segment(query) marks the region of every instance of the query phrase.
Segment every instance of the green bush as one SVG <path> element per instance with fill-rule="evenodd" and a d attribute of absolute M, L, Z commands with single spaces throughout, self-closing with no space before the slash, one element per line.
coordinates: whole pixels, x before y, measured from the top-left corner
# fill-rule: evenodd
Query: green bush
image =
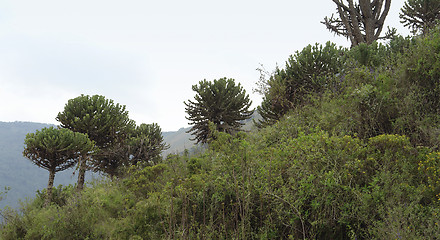
<path fill-rule="evenodd" d="M 263 88 L 267 90 L 263 92 L 264 96 L 262 104 L 258 109 L 263 119 L 259 123 L 260 128 L 274 123 L 291 110 L 304 105 L 309 102 L 311 98 L 319 96 L 327 90 L 337 91 L 338 83 L 333 76 L 341 71 L 344 49 L 336 47 L 334 43 L 328 42 L 324 45 L 317 44 L 306 46 L 302 51 L 298 51 L 287 60 L 285 68 L 281 69 L 277 68 L 274 73 L 266 82 Z"/>

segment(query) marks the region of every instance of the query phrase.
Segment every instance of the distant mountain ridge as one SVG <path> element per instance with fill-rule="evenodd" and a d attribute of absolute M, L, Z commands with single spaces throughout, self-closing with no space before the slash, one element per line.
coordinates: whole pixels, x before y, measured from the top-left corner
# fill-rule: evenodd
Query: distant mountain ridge
<path fill-rule="evenodd" d="M 170 147 L 168 150 L 164 151 L 162 155 L 166 156 L 169 154 L 177 154 L 181 153 L 186 149 L 190 149 L 197 145 L 195 145 L 195 141 L 189 140 L 192 138 L 191 134 L 187 133 L 187 131 L 191 128 L 181 128 L 177 131 L 173 131 L 165 132 L 162 133 L 164 140 Z"/>

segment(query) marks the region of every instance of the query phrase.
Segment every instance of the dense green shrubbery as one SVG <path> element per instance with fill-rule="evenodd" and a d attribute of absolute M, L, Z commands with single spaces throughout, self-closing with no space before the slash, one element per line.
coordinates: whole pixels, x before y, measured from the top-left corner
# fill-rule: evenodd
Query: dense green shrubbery
<path fill-rule="evenodd" d="M 171 156 L 162 164 L 134 171 L 123 180 L 96 183 L 88 187 L 79 195 L 70 187 L 57 189 L 56 196 L 70 195 L 47 208 L 42 207 L 43 196 L 23 206 L 22 217 L 13 212 L 6 213 L 7 224 L 2 226 L 2 239 L 210 239 L 388 239 L 401 237 L 405 239 L 435 239 L 440 233 L 438 215 L 440 211 L 440 171 L 440 153 L 421 147 L 414 147 L 406 136 L 394 135 L 381 135 L 364 140 L 348 136 L 331 136 L 323 130 L 309 128 L 308 133 L 291 126 L 288 119 L 258 133 L 235 137 L 220 133 L 210 149 L 200 156 Z"/>
<path fill-rule="evenodd" d="M 357 136 L 364 139 L 382 134 L 398 134 L 408 136 L 413 144 L 437 148 L 440 144 L 440 109 L 439 72 L 438 63 L 440 31 L 436 31 L 424 38 L 407 38 L 397 37 L 386 45 L 375 44 L 358 46 L 344 53 L 345 63 L 341 71 L 332 77 L 336 87 L 329 89 L 319 95 L 310 94 L 308 103 L 301 107 L 291 107 L 289 115 L 287 109 L 282 113 L 285 117 L 294 118 L 292 124 L 306 129 L 318 127 L 332 134 Z"/>

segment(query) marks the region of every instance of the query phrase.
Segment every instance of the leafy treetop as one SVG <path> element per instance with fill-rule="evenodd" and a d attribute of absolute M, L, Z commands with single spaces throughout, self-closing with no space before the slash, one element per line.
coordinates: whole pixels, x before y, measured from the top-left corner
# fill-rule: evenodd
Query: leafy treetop
<path fill-rule="evenodd" d="M 333 76 L 341 70 L 343 63 L 343 57 L 345 50 L 337 47 L 334 43 L 328 42 L 324 45 L 317 44 L 313 45 L 309 45 L 302 50 L 297 52 L 286 61 L 286 65 L 284 69 L 277 68 L 267 81 L 260 81 L 260 92 L 264 94 L 262 105 L 258 107 L 258 111 L 263 118 L 256 125 L 262 127 L 267 125 L 271 125 L 277 121 L 284 115 L 293 109 L 303 105 L 308 101 L 311 94 L 320 94 L 329 89 L 335 87 L 334 78 Z"/>
<path fill-rule="evenodd" d="M 27 134 L 25 141 L 25 148 L 23 152 L 23 155 L 32 161 L 36 165 L 49 171 L 49 179 L 47 189 L 47 194 L 45 203 L 46 207 L 50 202 L 52 198 L 52 190 L 54 179 L 56 172 L 62 171 L 74 166 L 80 159 L 93 152 L 95 148 L 94 143 L 84 134 L 72 131 L 68 129 L 59 129 L 52 127 L 48 128 L 43 128 L 42 130 Z"/>
<path fill-rule="evenodd" d="M 400 17 L 403 24 L 407 27 L 412 29 L 413 33 L 421 32 L 425 34 L 432 28 L 437 24 L 440 18 L 440 0 L 407 0 L 404 5 L 401 9 Z"/>
<path fill-rule="evenodd" d="M 129 138 L 128 141 L 130 164 L 135 165 L 141 163 L 144 165 L 152 165 L 158 163 L 161 159 L 161 155 L 162 151 L 168 149 L 169 146 L 165 144 L 163 138 L 161 129 L 159 125 L 154 123 L 152 124 L 142 124 L 136 127 L 132 134 Z"/>
<path fill-rule="evenodd" d="M 88 96 L 90 95 L 83 95 L 69 100 L 65 107 L 63 112 L 58 113 L 56 120 L 61 123 L 61 127 L 69 129 L 76 132 L 87 133 L 90 138 L 95 141 L 97 146 L 102 149 L 110 146 L 119 140 L 125 138 L 128 131 L 134 127 L 134 122 L 130 120 L 125 105 L 115 104 L 113 100 L 107 99 L 103 96 L 99 95 Z"/>
<path fill-rule="evenodd" d="M 200 81 L 198 85 L 193 85 L 192 88 L 196 93 L 194 101 L 190 100 L 184 103 L 186 107 L 187 118 L 193 126 L 188 132 L 192 133 L 195 137 L 194 140 L 197 140 L 197 143 L 207 143 L 208 141 L 210 131 L 209 126 L 209 122 L 212 122 L 216 127 L 219 132 L 234 133 L 240 130 L 241 126 L 243 125 L 242 121 L 250 118 L 253 113 L 253 110 L 248 110 L 252 102 L 249 98 L 249 96 L 242 87 L 240 83 L 236 84 L 234 79 L 221 78 L 221 79 L 210 81 L 205 80 Z"/>
<path fill-rule="evenodd" d="M 67 129 L 59 129 L 52 127 L 48 128 L 44 128 L 40 131 L 37 130 L 36 132 L 27 134 L 25 140 L 25 148 L 23 152 L 23 155 L 31 160 L 36 165 L 47 170 L 54 170 L 55 172 L 62 171 L 71 167 L 77 163 L 79 157 L 89 154 L 90 152 L 94 150 L 94 143 L 88 138 L 86 134 L 76 133 Z"/>
<path fill-rule="evenodd" d="M 125 141 L 128 135 L 135 127 L 134 121 L 130 119 L 124 105 L 116 104 L 111 100 L 99 95 L 83 95 L 69 100 L 65 107 L 63 112 L 58 113 L 56 119 L 61 123 L 61 127 L 69 129 L 76 132 L 87 133 L 90 138 L 95 141 L 97 146 L 100 150 L 93 158 L 93 167 L 95 171 L 99 171 L 113 176 L 117 174 L 117 170 L 123 163 L 126 157 L 124 152 L 120 151 L 123 147 Z"/>

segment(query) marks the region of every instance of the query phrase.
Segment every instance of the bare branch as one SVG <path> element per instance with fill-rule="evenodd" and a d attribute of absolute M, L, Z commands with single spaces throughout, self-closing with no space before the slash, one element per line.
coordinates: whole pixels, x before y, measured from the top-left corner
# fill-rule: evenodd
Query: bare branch
<path fill-rule="evenodd" d="M 370 44 L 379 38 L 383 28 L 384 22 L 390 8 L 391 0 L 357 0 L 359 1 L 349 0 L 345 1 L 341 0 L 333 0 L 337 7 L 337 11 L 339 18 L 333 18 L 333 14 L 331 18 L 325 17 L 323 23 L 331 31 L 338 35 L 342 35 L 350 39 L 353 47 L 363 42 Z M 388 38 L 388 34 L 383 37 Z"/>
<path fill-rule="evenodd" d="M 333 0 L 334 4 L 335 2 L 337 6 L 343 8 L 345 12 L 346 11 L 349 11 L 349 8 L 345 5 L 344 5 L 342 1 L 337 0 Z"/>
<path fill-rule="evenodd" d="M 390 8 L 391 0 L 386 0 L 385 4 L 385 8 L 377 23 L 377 24 L 382 25 L 383 25 Z"/>

